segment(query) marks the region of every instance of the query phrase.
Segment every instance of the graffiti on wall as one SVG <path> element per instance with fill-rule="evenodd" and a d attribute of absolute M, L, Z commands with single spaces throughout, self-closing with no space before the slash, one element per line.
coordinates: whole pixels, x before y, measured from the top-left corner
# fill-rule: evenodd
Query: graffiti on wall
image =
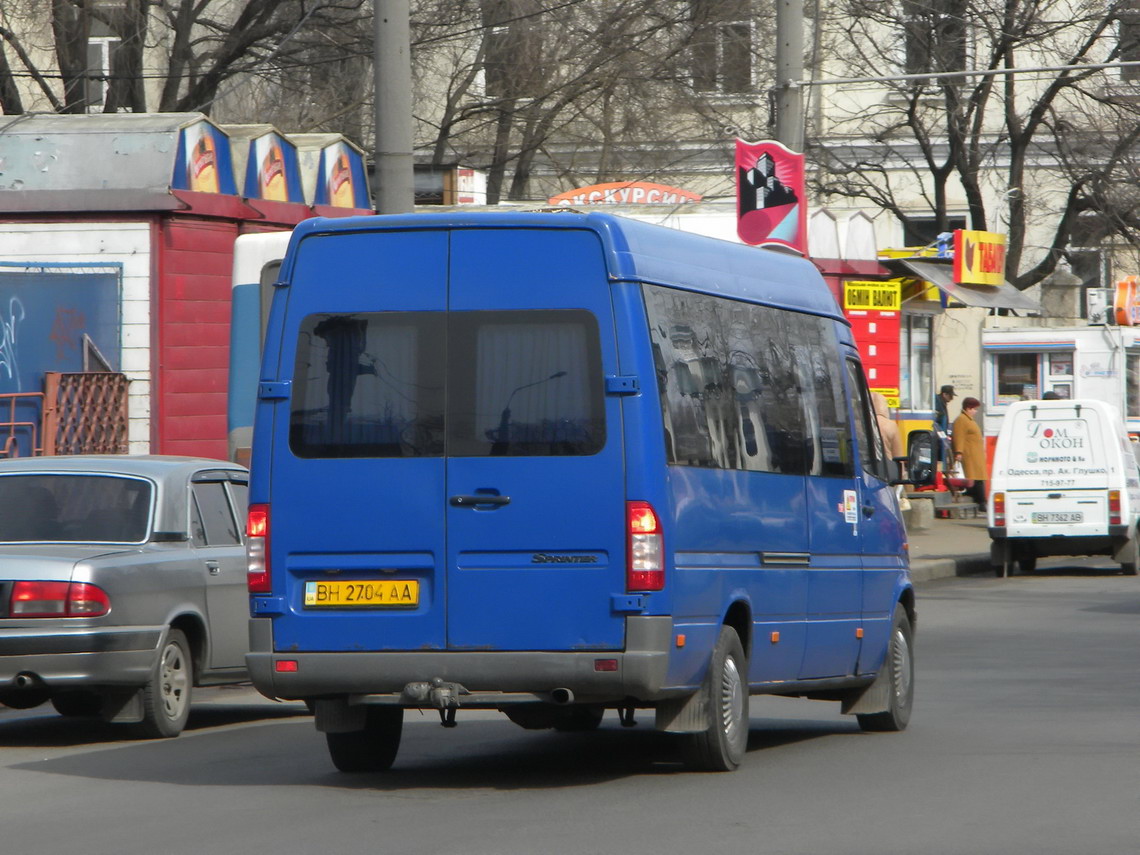
<path fill-rule="evenodd" d="M 120 272 L 118 267 L 97 271 L 59 272 L 59 268 L 0 266 L 0 393 L 42 392 L 43 374 L 48 371 L 72 372 L 83 370 L 83 340 L 86 335 L 108 359 L 113 370 L 118 370 L 120 346 Z"/>
<path fill-rule="evenodd" d="M 24 308 L 19 298 L 12 296 L 9 301 L 6 311 L 0 311 L 0 374 L 6 377 L 10 381 L 15 381 L 16 388 L 10 390 L 16 392 L 23 391 L 19 386 L 20 379 L 18 362 L 17 343 L 17 332 L 18 326 L 25 316 Z"/>

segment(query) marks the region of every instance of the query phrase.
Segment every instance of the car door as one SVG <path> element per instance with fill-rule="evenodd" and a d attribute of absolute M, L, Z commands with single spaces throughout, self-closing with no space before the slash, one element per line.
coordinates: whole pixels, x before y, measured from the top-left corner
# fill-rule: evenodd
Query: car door
<path fill-rule="evenodd" d="M 228 473 L 212 470 L 195 473 L 191 482 L 191 541 L 197 557 L 203 568 L 205 583 L 205 600 L 209 639 L 209 669 L 243 668 L 245 655 L 248 650 L 248 595 L 246 589 L 246 562 L 242 535 L 247 487 L 245 480 L 230 480 Z"/>
<path fill-rule="evenodd" d="M 863 585 L 861 526 L 863 522 L 858 513 L 859 480 L 857 442 L 852 441 L 852 411 L 832 322 L 821 318 L 801 318 L 798 340 L 803 342 L 798 360 L 803 387 L 815 393 L 805 397 L 809 403 L 809 436 L 816 437 L 807 483 L 811 552 L 811 563 L 808 574 L 807 641 L 799 675 L 802 680 L 854 674 L 859 652 Z"/>
<path fill-rule="evenodd" d="M 904 546 L 906 538 L 894 487 L 890 483 L 890 468 L 895 464 L 887 459 L 879 433 L 863 371 L 855 360 L 847 360 L 847 373 L 854 413 L 855 434 L 859 457 L 857 515 L 863 570 L 861 620 L 863 632 L 858 669 L 859 673 L 875 672 L 880 665 L 878 654 L 884 650 L 889 633 L 896 599 L 895 593 L 906 565 Z"/>

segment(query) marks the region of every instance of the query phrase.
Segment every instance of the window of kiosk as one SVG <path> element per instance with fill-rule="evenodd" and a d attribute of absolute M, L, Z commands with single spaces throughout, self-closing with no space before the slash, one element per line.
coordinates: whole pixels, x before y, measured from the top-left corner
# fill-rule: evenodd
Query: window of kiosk
<path fill-rule="evenodd" d="M 1005 405 L 1022 400 L 1033 400 L 1041 397 L 1042 354 L 1036 353 L 1016 352 L 993 354 L 995 380 L 994 403 L 998 405 Z"/>
<path fill-rule="evenodd" d="M 931 410 L 934 394 L 931 349 L 931 339 L 932 317 L 927 315 L 903 314 L 900 325 L 900 405 L 901 409 Z"/>
<path fill-rule="evenodd" d="M 1129 350 L 1126 355 L 1126 418 L 1140 418 L 1140 350 L 1136 351 Z"/>
<path fill-rule="evenodd" d="M 1074 352 L 1070 350 L 1051 352 L 1045 354 L 1047 369 L 1044 386 L 1044 393 L 1054 392 L 1058 398 L 1067 399 L 1073 397 L 1074 379 L 1073 369 L 1074 361 Z"/>

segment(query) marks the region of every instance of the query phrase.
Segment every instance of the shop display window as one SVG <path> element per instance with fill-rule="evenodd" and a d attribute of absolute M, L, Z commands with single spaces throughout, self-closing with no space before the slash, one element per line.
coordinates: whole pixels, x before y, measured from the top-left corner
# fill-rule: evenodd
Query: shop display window
<path fill-rule="evenodd" d="M 1022 400 L 1036 399 L 1040 397 L 1041 353 L 999 353 L 994 355 L 996 386 L 995 404 L 1007 404 Z"/>
<path fill-rule="evenodd" d="M 1129 351 L 1126 356 L 1126 414 L 1128 418 L 1140 418 L 1140 351 Z"/>

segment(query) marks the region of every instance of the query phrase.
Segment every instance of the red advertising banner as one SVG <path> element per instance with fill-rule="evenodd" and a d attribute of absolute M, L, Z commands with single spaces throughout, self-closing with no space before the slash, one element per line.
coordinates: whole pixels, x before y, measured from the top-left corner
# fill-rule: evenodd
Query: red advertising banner
<path fill-rule="evenodd" d="M 738 223 L 737 232 L 743 242 L 754 245 L 774 244 L 788 247 L 802 254 L 807 255 L 807 218 L 804 173 L 804 156 L 775 141 L 752 143 L 736 139 L 736 154 Z"/>

